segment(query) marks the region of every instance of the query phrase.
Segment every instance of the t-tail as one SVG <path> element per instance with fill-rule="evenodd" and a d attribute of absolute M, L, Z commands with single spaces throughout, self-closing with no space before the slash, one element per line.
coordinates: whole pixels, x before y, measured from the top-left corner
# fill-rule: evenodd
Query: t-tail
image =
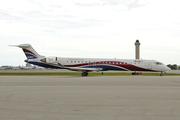
<path fill-rule="evenodd" d="M 22 48 L 23 51 L 27 58 L 28 59 L 33 59 L 45 57 L 43 56 L 38 54 L 33 48 L 30 44 L 22 44 L 18 45 L 12 45 L 10 46 Z"/>

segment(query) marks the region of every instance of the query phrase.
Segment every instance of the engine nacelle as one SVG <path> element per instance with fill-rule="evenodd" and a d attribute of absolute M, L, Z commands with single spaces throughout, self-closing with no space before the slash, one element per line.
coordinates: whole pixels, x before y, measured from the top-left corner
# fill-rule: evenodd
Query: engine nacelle
<path fill-rule="evenodd" d="M 40 60 L 41 61 L 45 63 L 57 63 L 57 57 L 47 57 Z"/>

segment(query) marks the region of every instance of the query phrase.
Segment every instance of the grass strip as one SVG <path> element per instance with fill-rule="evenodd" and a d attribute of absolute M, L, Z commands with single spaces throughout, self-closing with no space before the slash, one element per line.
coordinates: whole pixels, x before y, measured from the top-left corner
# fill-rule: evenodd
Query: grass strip
<path fill-rule="evenodd" d="M 2 73 L 0 73 L 0 75 L 35 75 L 33 76 L 42 75 L 77 75 L 81 76 L 81 72 L 6 72 L 8 73 L 4 72 Z M 132 76 L 132 75 L 132 73 L 128 72 L 104 72 L 103 75 L 116 76 L 116 75 L 119 76 Z M 142 73 L 143 76 L 160 76 L 160 73 Z M 180 74 L 172 73 L 163 73 L 163 76 L 180 76 Z M 99 76 L 103 74 L 100 72 L 90 72 L 87 74 L 94 76 L 98 75 Z M 133 75 L 134 76 L 141 76 L 139 75 Z"/>

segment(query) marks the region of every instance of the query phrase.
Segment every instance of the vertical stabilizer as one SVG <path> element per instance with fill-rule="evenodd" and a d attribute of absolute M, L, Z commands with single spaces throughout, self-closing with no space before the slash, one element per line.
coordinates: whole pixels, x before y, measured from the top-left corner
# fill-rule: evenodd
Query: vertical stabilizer
<path fill-rule="evenodd" d="M 29 44 L 19 44 L 21 45 L 16 45 L 13 47 L 17 47 L 22 48 L 22 49 L 25 54 L 26 55 L 27 59 L 35 59 L 40 57 L 44 57 L 40 55 L 33 49 L 33 47 Z"/>

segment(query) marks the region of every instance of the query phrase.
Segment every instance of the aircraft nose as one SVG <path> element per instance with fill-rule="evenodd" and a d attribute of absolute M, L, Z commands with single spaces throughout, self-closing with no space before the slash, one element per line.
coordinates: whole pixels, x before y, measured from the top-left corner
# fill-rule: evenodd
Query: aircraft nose
<path fill-rule="evenodd" d="M 168 67 L 166 66 L 165 66 L 165 70 L 168 71 L 172 70 Z"/>
<path fill-rule="evenodd" d="M 169 72 L 170 70 L 172 69 L 168 67 L 167 68 Z"/>

